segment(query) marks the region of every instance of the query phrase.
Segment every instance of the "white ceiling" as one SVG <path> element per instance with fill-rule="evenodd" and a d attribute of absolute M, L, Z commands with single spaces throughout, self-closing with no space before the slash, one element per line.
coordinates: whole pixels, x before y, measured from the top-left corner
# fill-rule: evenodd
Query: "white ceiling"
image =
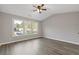
<path fill-rule="evenodd" d="M 40 20 L 40 21 L 43 20 L 52 15 L 60 13 L 73 12 L 79 12 L 79 5 L 77 4 L 45 4 L 45 6 L 47 9 L 47 11 L 43 11 L 40 15 L 38 12 L 34 12 L 32 11 L 36 9 L 33 7 L 33 4 L 3 4 L 1 5 L 0 6 L 0 11 L 12 14 L 21 16 L 26 17 L 31 19 Z"/>

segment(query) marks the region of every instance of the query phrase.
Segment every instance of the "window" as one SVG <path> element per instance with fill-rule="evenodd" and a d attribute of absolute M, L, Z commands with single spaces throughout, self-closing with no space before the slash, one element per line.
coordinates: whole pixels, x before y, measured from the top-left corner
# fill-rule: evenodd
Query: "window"
<path fill-rule="evenodd" d="M 24 25 L 25 29 L 25 34 L 27 35 L 28 34 L 32 34 L 31 23 L 31 21 L 25 21 Z"/>
<path fill-rule="evenodd" d="M 38 22 L 34 21 L 24 20 L 14 20 L 14 30 L 13 34 L 14 36 L 27 35 L 34 34 L 38 34 Z"/>
<path fill-rule="evenodd" d="M 37 34 L 38 32 L 38 23 L 37 22 L 33 22 L 31 23 L 32 27 L 32 33 Z"/>
<path fill-rule="evenodd" d="M 14 35 L 16 36 L 23 35 L 23 21 L 21 20 L 14 20 Z"/>

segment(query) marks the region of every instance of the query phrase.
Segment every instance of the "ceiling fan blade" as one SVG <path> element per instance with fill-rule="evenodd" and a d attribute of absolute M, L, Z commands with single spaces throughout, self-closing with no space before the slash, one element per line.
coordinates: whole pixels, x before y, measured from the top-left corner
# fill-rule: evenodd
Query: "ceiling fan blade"
<path fill-rule="evenodd" d="M 43 4 L 40 6 L 43 7 L 45 5 Z"/>
<path fill-rule="evenodd" d="M 44 10 L 48 10 L 46 9 L 41 9 Z"/>

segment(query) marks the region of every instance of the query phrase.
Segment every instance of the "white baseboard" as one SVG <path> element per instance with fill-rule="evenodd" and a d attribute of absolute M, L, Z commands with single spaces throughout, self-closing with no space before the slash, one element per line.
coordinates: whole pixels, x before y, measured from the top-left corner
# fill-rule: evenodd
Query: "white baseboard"
<path fill-rule="evenodd" d="M 10 41 L 11 42 L 0 43 L 0 46 L 7 44 L 18 42 L 25 40 L 26 39 L 22 39 L 22 40 Z"/>
<path fill-rule="evenodd" d="M 12 43 L 18 42 L 26 40 L 26 39 L 25 37 L 25 39 L 13 41 L 2 43 L 0 43 L 0 46 Z M 39 38 L 40 37 L 36 37 L 36 38 L 27 39 L 28 40 Z"/>
<path fill-rule="evenodd" d="M 74 42 L 65 40 L 57 39 L 55 38 L 45 37 L 46 38 L 54 40 L 56 40 L 69 43 L 77 45 L 79 45 L 79 43 L 78 42 Z"/>
<path fill-rule="evenodd" d="M 79 43 L 70 41 L 62 40 L 54 38 L 46 37 L 43 38 L 53 39 L 51 40 L 56 40 L 64 42 L 70 43 L 74 44 L 79 45 Z M 26 39 L 24 39 L 22 40 L 12 41 L 10 42 L 0 43 L 0 46 L 7 44 L 14 43 L 14 42 L 18 42 L 26 40 Z M 32 38 L 32 39 L 36 39 L 37 38 Z M 29 39 L 28 39 L 27 40 L 31 40 Z M 38 38 L 40 37 L 36 37 Z"/>

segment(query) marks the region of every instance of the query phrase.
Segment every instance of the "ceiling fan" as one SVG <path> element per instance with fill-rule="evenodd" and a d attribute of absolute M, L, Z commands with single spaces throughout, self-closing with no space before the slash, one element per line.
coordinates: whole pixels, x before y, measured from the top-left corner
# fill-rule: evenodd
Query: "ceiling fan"
<path fill-rule="evenodd" d="M 33 5 L 33 7 L 35 7 L 37 9 L 32 11 L 36 11 L 40 13 L 43 11 L 46 11 L 48 9 L 44 8 L 44 4 L 40 4 L 42 5 L 35 5 L 37 6 Z"/>

